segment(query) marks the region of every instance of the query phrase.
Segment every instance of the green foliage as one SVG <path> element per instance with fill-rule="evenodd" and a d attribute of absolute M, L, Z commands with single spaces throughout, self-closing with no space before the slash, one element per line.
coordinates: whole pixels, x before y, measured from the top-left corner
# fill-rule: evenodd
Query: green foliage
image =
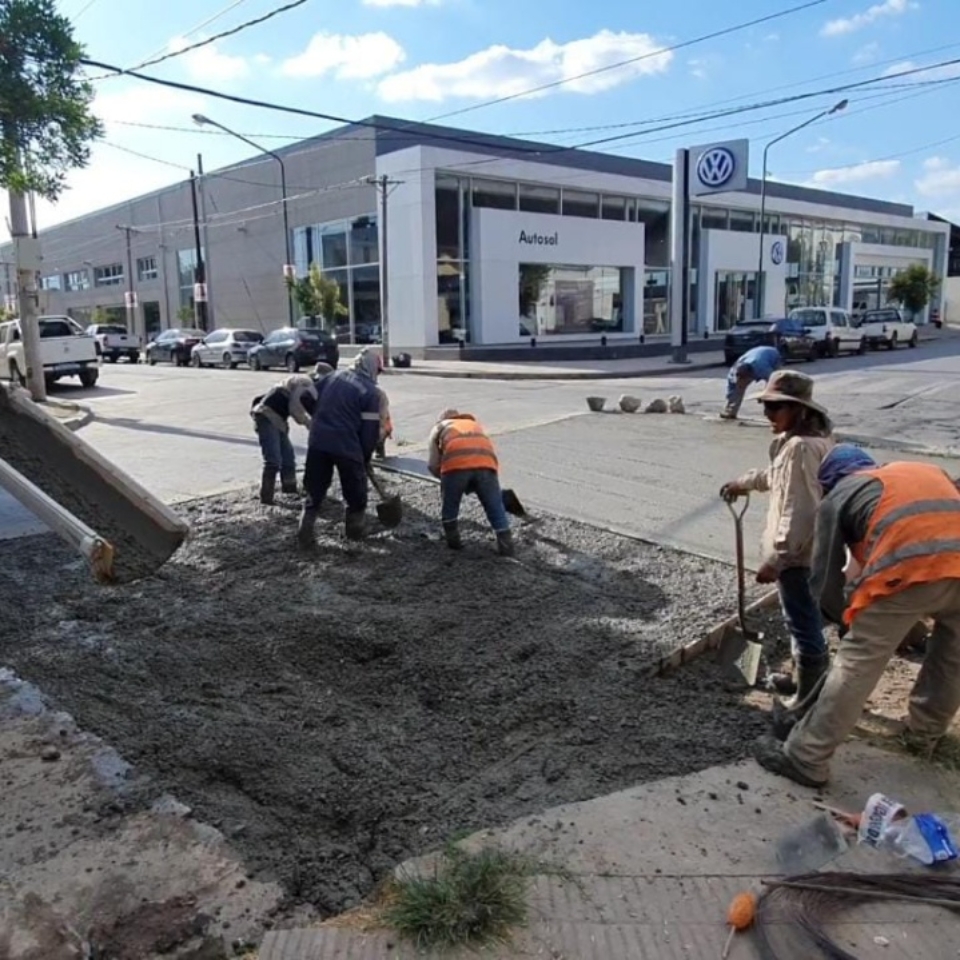
<path fill-rule="evenodd" d="M 110 315 L 104 307 L 100 306 L 95 306 L 90 313 L 89 322 L 90 325 L 105 325 L 110 323 L 111 319 Z"/>
<path fill-rule="evenodd" d="M 17 315 L 17 310 L 0 305 L 0 323 L 15 319 Z"/>
<path fill-rule="evenodd" d="M 54 0 L 0 0 L 0 186 L 21 193 L 33 192 L 53 202 L 61 194 L 69 171 L 88 164 L 91 142 L 103 134 L 102 124 L 90 111 L 94 90 L 83 78 L 79 61 L 84 49 L 74 41 L 70 20 L 58 14 Z"/>
<path fill-rule="evenodd" d="M 189 306 L 181 306 L 177 311 L 176 316 L 179 323 L 185 326 L 192 325 L 195 321 L 195 316 L 194 309 Z"/>
<path fill-rule="evenodd" d="M 287 279 L 287 284 L 304 317 L 321 317 L 326 325 L 330 327 L 336 326 L 337 318 L 348 315 L 348 310 L 341 300 L 339 283 L 324 276 L 318 264 L 312 263 L 309 269 L 308 276 L 300 279 Z"/>
<path fill-rule="evenodd" d="M 915 263 L 900 271 L 891 279 L 887 296 L 889 301 L 901 304 L 914 317 L 923 310 L 936 294 L 940 284 L 940 278 L 924 264 Z"/>
<path fill-rule="evenodd" d="M 494 849 L 484 849 L 471 854 L 450 844 L 433 877 L 410 876 L 397 882 L 392 902 L 385 909 L 384 920 L 402 935 L 422 946 L 451 947 L 507 940 L 512 927 L 524 923 L 527 916 L 527 894 L 531 865 L 518 856 Z"/>
<path fill-rule="evenodd" d="M 529 316 L 530 309 L 539 301 L 544 284 L 550 276 L 551 269 L 550 265 L 526 264 L 521 264 L 519 279 L 519 305 L 520 315 L 524 317 Z"/>

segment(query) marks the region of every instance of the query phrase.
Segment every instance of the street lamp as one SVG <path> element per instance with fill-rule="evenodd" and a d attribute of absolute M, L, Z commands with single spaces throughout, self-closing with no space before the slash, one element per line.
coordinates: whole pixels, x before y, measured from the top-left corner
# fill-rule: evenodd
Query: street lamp
<path fill-rule="evenodd" d="M 279 154 L 263 147 L 241 134 L 201 114 L 194 114 L 191 119 L 199 126 L 212 126 L 233 137 L 247 144 L 253 148 L 277 161 L 280 171 L 284 241 L 284 276 L 286 279 L 286 267 L 291 264 L 291 243 L 288 218 L 287 188 L 285 166 L 283 159 Z M 289 326 L 294 327 L 294 309 L 292 295 L 287 290 Z"/>
<path fill-rule="evenodd" d="M 755 316 L 759 319 L 762 315 L 762 299 L 764 260 L 766 185 L 768 174 L 767 158 L 770 147 L 823 118 L 842 111 L 848 106 L 848 99 L 843 99 L 830 108 L 820 112 L 769 141 L 765 146 L 763 152 L 761 188 L 760 195 L 760 232 L 758 268 L 756 284 L 756 295 Z"/>

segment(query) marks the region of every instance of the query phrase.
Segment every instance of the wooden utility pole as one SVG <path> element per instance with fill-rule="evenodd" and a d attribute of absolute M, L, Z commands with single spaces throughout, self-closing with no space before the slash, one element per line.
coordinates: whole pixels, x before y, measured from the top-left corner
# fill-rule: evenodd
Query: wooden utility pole
<path fill-rule="evenodd" d="M 390 367 L 389 322 L 389 261 L 388 238 L 388 197 L 391 187 L 399 185 L 404 181 L 392 180 L 385 174 L 377 178 L 368 178 L 367 182 L 376 185 L 379 191 L 380 211 L 378 230 L 380 238 L 380 282 L 382 355 L 385 367 Z"/>
<path fill-rule="evenodd" d="M 191 169 L 190 178 L 194 236 L 195 248 L 195 280 L 194 289 L 195 315 L 197 327 L 204 332 L 209 332 L 207 309 L 207 294 L 204 255 L 201 239 L 197 192 L 197 179 L 195 173 Z"/>
<path fill-rule="evenodd" d="M 41 355 L 41 348 L 37 315 L 39 300 L 37 286 L 37 274 L 40 268 L 39 243 L 28 223 L 26 196 L 9 191 L 10 232 L 14 243 L 18 297 L 18 308 L 25 370 L 19 371 L 25 381 L 34 401 L 39 402 L 46 400 L 46 387 Z"/>

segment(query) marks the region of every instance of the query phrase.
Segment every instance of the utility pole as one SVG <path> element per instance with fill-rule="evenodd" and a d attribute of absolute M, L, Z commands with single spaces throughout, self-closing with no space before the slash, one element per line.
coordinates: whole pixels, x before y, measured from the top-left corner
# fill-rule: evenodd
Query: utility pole
<path fill-rule="evenodd" d="M 379 192 L 380 210 L 378 233 L 381 239 L 380 248 L 380 282 L 382 351 L 385 368 L 390 366 L 389 323 L 389 272 L 388 229 L 388 197 L 391 187 L 399 185 L 404 181 L 392 180 L 385 174 L 377 178 L 369 177 L 366 182 L 376 185 Z"/>
<path fill-rule="evenodd" d="M 133 228 L 128 225 L 118 225 L 116 228 L 125 232 L 126 249 L 127 289 L 125 294 L 126 324 L 129 334 L 136 334 L 136 320 L 137 298 L 134 287 L 131 236 Z"/>
<path fill-rule="evenodd" d="M 205 276 L 205 269 L 199 221 L 196 174 L 191 169 L 190 176 L 196 263 L 195 268 L 194 298 L 196 323 L 199 329 L 208 332 L 207 304 L 207 296 Z"/>
<path fill-rule="evenodd" d="M 15 251 L 19 317 L 25 369 L 21 371 L 34 401 L 39 402 L 46 400 L 46 386 L 42 363 L 37 310 L 38 306 L 37 275 L 41 263 L 38 240 L 28 226 L 27 203 L 25 195 L 9 191 L 10 231 Z"/>
<path fill-rule="evenodd" d="M 202 238 L 202 248 L 206 255 L 205 264 L 206 303 L 207 321 L 211 327 L 215 327 L 213 300 L 211 293 L 211 282 L 210 251 L 207 216 L 205 199 L 206 187 L 202 154 L 197 153 L 197 167 L 199 202 L 199 210 Z"/>

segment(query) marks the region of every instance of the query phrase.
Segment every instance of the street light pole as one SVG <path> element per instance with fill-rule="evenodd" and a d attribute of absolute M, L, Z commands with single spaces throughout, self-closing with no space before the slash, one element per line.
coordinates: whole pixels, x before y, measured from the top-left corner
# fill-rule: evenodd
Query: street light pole
<path fill-rule="evenodd" d="M 282 215 L 284 238 L 284 281 L 286 282 L 287 268 L 291 263 L 291 241 L 289 225 L 288 204 L 285 164 L 283 158 L 277 153 L 263 147 L 241 134 L 201 114 L 195 114 L 191 117 L 197 125 L 202 126 L 207 125 L 212 126 L 250 146 L 261 153 L 274 159 L 279 164 L 282 205 Z M 288 317 L 290 326 L 294 327 L 294 307 L 292 293 L 288 288 L 287 293 Z"/>
<path fill-rule="evenodd" d="M 754 313 L 757 319 L 762 318 L 763 291 L 765 286 L 764 281 L 764 257 L 766 197 L 766 188 L 768 173 L 768 154 L 769 148 L 825 117 L 842 111 L 848 106 L 848 99 L 843 99 L 830 108 L 820 112 L 769 141 L 764 147 L 762 161 L 762 174 L 760 192 L 760 214 L 758 268 L 756 282 L 755 309 Z"/>

